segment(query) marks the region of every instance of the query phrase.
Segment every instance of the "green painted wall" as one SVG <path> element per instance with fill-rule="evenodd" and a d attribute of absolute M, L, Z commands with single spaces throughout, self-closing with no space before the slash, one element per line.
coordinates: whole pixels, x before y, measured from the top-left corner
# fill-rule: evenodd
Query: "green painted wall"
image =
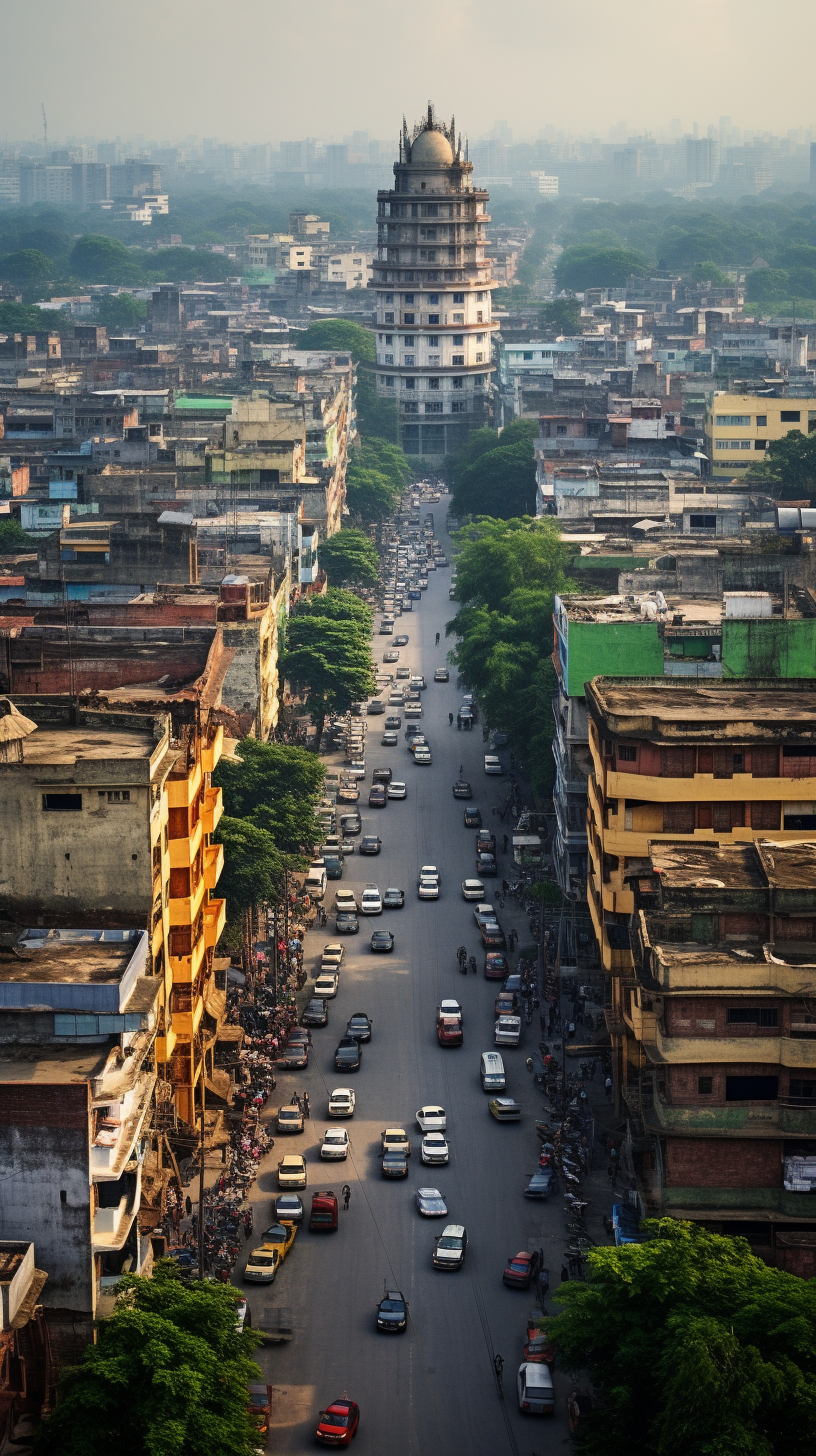
<path fill-rule="evenodd" d="M 724 620 L 722 626 L 723 678 L 816 678 L 816 619 L 794 620 L 772 618 L 751 620 Z"/>
<path fill-rule="evenodd" d="M 568 641 L 568 678 L 567 689 L 570 696 L 583 696 L 585 683 L 597 675 L 659 677 L 664 675 L 663 646 L 656 621 L 605 623 L 578 622 L 574 620 L 569 622 Z"/>

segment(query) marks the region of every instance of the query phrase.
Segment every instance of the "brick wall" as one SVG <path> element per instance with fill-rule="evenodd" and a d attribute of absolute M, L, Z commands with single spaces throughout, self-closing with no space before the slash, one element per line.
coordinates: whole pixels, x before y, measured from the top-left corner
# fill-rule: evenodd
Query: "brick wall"
<path fill-rule="evenodd" d="M 743 1139 L 707 1141 L 702 1139 L 668 1138 L 666 1146 L 666 1187 L 780 1188 L 782 1184 L 781 1144 L 773 1141 Z"/>

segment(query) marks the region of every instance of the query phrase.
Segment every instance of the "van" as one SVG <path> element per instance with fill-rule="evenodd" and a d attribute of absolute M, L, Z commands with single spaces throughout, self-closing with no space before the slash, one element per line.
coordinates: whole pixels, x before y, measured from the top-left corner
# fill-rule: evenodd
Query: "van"
<path fill-rule="evenodd" d="M 500 1015 L 495 1022 L 494 1039 L 496 1045 L 518 1046 L 521 1033 L 521 1017 L 509 1015 Z"/>
<path fill-rule="evenodd" d="M 316 901 L 322 901 L 325 895 L 327 882 L 327 877 L 325 865 L 311 865 L 305 879 L 303 889 Z"/>
<path fill-rule="evenodd" d="M 313 1194 L 309 1221 L 308 1230 L 322 1232 L 338 1230 L 338 1201 L 333 1191 L 326 1191 Z"/>
<path fill-rule="evenodd" d="M 504 1090 L 506 1083 L 505 1071 L 502 1056 L 497 1052 L 486 1052 L 481 1055 L 480 1062 L 480 1073 L 483 1090 L 487 1092 L 492 1092 Z"/>

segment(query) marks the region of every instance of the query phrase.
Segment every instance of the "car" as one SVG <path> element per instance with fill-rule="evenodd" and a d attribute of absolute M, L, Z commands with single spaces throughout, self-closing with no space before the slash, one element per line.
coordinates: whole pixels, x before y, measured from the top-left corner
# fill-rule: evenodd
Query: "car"
<path fill-rule="evenodd" d="M 387 798 L 401 800 L 407 798 L 407 787 L 405 783 L 401 781 L 396 781 L 392 780 L 387 787 Z"/>
<path fill-rule="evenodd" d="M 494 1005 L 494 1012 L 497 1017 L 514 1016 L 520 1011 L 520 997 L 516 991 L 508 990 L 503 987 L 496 998 Z"/>
<path fill-rule="evenodd" d="M 373 1028 L 373 1022 L 365 1012 L 353 1013 L 347 1024 L 346 1037 L 352 1037 L 359 1043 L 370 1041 Z"/>
<path fill-rule="evenodd" d="M 419 746 L 414 753 L 414 762 L 421 766 L 430 766 L 432 763 L 432 757 L 431 750 L 426 746 Z"/>
<path fill-rule="evenodd" d="M 553 1415 L 555 1407 L 555 1397 L 551 1372 L 546 1364 L 525 1361 L 520 1365 L 517 1378 L 517 1392 L 519 1409 L 530 1414 Z"/>
<path fill-rule="evenodd" d="M 381 767 L 373 769 L 372 779 L 373 783 L 377 784 L 388 785 L 393 777 L 392 771 L 390 767 Z"/>
<path fill-rule="evenodd" d="M 397 668 L 396 676 L 397 680 L 407 680 L 410 676 L 410 670 L 406 667 Z"/>
<path fill-rule="evenodd" d="M 404 908 L 405 898 L 404 891 L 397 887 L 387 887 L 383 895 L 383 909 Z"/>
<path fill-rule="evenodd" d="M 487 830 L 481 829 L 476 837 L 476 850 L 477 854 L 486 853 L 496 856 L 496 838 L 494 834 Z"/>
<path fill-rule="evenodd" d="M 277 1166 L 278 1186 L 284 1188 L 300 1188 L 306 1186 L 307 1176 L 305 1161 L 302 1155 L 289 1154 L 279 1161 Z"/>
<path fill-rule="evenodd" d="M 361 1047 L 357 1039 L 350 1036 L 343 1036 L 339 1042 L 334 1055 L 336 1069 L 342 1071 L 359 1071 L 361 1060 Z"/>
<path fill-rule="evenodd" d="M 531 1199 L 546 1201 L 556 1186 L 557 1180 L 554 1170 L 547 1168 L 539 1168 L 531 1177 L 524 1191 L 524 1196 Z"/>
<path fill-rule="evenodd" d="M 485 893 L 485 888 L 482 882 L 477 879 L 467 879 L 462 882 L 462 895 L 465 900 L 474 901 L 482 901 Z"/>
<path fill-rule="evenodd" d="M 277 1196 L 274 1202 L 274 1211 L 276 1219 L 280 1222 L 299 1224 L 303 1221 L 304 1211 L 302 1200 L 296 1193 L 285 1193 Z"/>
<path fill-rule="evenodd" d="M 337 802 L 346 804 L 358 802 L 360 797 L 359 790 L 355 784 L 340 785 L 337 791 Z"/>
<path fill-rule="evenodd" d="M 328 1019 L 327 1001 L 315 995 L 307 1004 L 300 1018 L 301 1026 L 326 1026 Z"/>
<path fill-rule="evenodd" d="M 313 989 L 316 997 L 320 997 L 325 1001 L 329 999 L 333 999 L 337 994 L 339 983 L 339 977 L 336 972 L 321 972 L 316 981 Z"/>
<path fill-rule="evenodd" d="M 481 935 L 483 946 L 487 949 L 497 948 L 506 949 L 506 936 L 496 919 L 485 921 L 481 927 Z"/>
<path fill-rule="evenodd" d="M 523 1250 L 508 1258 L 503 1274 L 503 1283 L 509 1287 L 527 1289 L 537 1274 L 542 1262 L 542 1255 L 540 1250 Z"/>
<path fill-rule="evenodd" d="M 337 915 L 335 923 L 335 929 L 338 934 L 357 934 L 359 931 L 359 922 L 356 914 L 343 912 Z"/>
<path fill-rule="evenodd" d="M 375 716 L 380 715 L 385 713 L 385 705 L 381 700 L 375 698 L 370 701 L 367 706 L 367 714 Z"/>
<path fill-rule="evenodd" d="M 355 836 L 361 832 L 362 825 L 359 813 L 355 812 L 340 816 L 340 827 L 344 835 Z"/>
<path fill-rule="evenodd" d="M 392 714 L 386 717 L 384 727 L 389 730 L 399 730 L 401 727 L 402 720 L 400 715 Z"/>
<path fill-rule="evenodd" d="M 345 775 L 351 780 L 358 781 L 364 778 L 366 774 L 366 766 L 364 758 L 355 758 L 351 760 Z M 341 816 L 341 825 L 344 822 Z"/>
<path fill-rule="evenodd" d="M 320 1150 L 320 1156 L 322 1160 L 344 1160 L 348 1157 L 349 1145 L 349 1136 L 346 1128 L 330 1128 L 326 1130 Z"/>
<path fill-rule="evenodd" d="M 481 931 L 482 924 L 496 919 L 496 911 L 492 904 L 485 902 L 479 902 L 474 909 L 474 916 L 477 926 Z"/>
<path fill-rule="evenodd" d="M 497 866 L 495 856 L 491 854 L 478 854 L 476 858 L 476 869 L 478 874 L 484 879 L 497 877 Z"/>
<path fill-rule="evenodd" d="M 322 857 L 327 879 L 338 879 L 342 878 L 344 863 L 343 858 L 339 855 L 335 855 L 320 852 Z"/>
<path fill-rule="evenodd" d="M 277 1252 L 272 1248 L 258 1247 L 249 1254 L 243 1273 L 244 1280 L 248 1282 L 269 1283 L 274 1281 L 280 1261 Z"/>
<path fill-rule="evenodd" d="M 453 797 L 459 799 L 470 799 L 472 796 L 471 784 L 463 779 L 459 779 L 453 783 Z"/>
<path fill-rule="evenodd" d="M 381 746 L 396 747 L 398 744 L 398 736 L 396 731 L 389 730 L 384 732 L 380 740 Z"/>
<path fill-rule="evenodd" d="M 407 1327 L 408 1305 L 400 1291 L 392 1290 L 386 1290 L 377 1307 L 376 1328 L 382 1332 L 403 1332 Z"/>
<path fill-rule="evenodd" d="M 507 976 L 502 990 L 512 992 L 520 995 L 522 990 L 522 978 L 518 973 Z"/>
<path fill-rule="evenodd" d="M 315 1434 L 318 1442 L 334 1446 L 348 1446 L 357 1432 L 359 1424 L 359 1405 L 344 1396 L 334 1401 L 324 1410 L 319 1412 L 319 1423 Z"/>
<path fill-rule="evenodd" d="M 400 1127 L 391 1127 L 383 1130 L 381 1137 L 381 1146 L 383 1154 L 390 1152 L 400 1152 L 407 1157 L 411 1157 L 411 1145 L 409 1137 L 405 1130 Z"/>
<path fill-rule="evenodd" d="M 438 1189 L 427 1187 L 422 1187 L 416 1190 L 415 1201 L 418 1210 L 424 1217 L 438 1217 L 447 1215 L 447 1206 L 443 1196 Z"/>
<path fill-rule="evenodd" d="M 434 672 L 434 682 L 445 683 L 449 682 L 449 670 L 446 668 L 437 668 Z"/>
<path fill-rule="evenodd" d="M 295 1026 L 290 1030 L 287 1044 L 306 1044 L 311 1046 L 312 1039 L 311 1032 L 306 1028 Z"/>
<path fill-rule="evenodd" d="M 422 691 L 426 689 L 427 685 L 424 675 L 420 674 L 413 674 L 410 679 L 410 688 Z"/>
<path fill-rule="evenodd" d="M 278 1133 L 302 1133 L 304 1129 L 304 1114 L 297 1103 L 279 1107 L 276 1116 L 276 1129 Z"/>
<path fill-rule="evenodd" d="M 503 775 L 503 767 L 499 758 L 495 755 L 484 755 L 484 772 L 488 775 Z"/>
<path fill-rule="evenodd" d="M 521 1119 L 521 1106 L 511 1097 L 495 1097 L 488 1102 L 488 1110 L 495 1119 L 501 1121 L 516 1121 Z"/>
<path fill-rule="evenodd" d="M 280 1261 L 282 1263 L 293 1244 L 297 1233 L 297 1225 L 292 1222 L 286 1223 L 276 1222 L 263 1233 L 263 1248 L 270 1248 L 277 1252 Z"/>
<path fill-rule="evenodd" d="M 338 971 L 345 956 L 345 946 L 340 943 L 328 943 L 324 945 L 321 957 L 321 973 L 333 969 Z"/>
<path fill-rule="evenodd" d="M 446 1128 L 446 1113 L 444 1108 L 437 1104 L 428 1104 L 418 1109 L 416 1113 L 416 1120 L 417 1124 L 423 1132 L 435 1131 L 444 1132 Z"/>
<path fill-rule="evenodd" d="M 422 705 L 418 702 L 408 701 L 405 706 L 404 715 L 406 719 L 411 719 L 415 720 L 421 718 L 423 715 Z"/>
<path fill-rule="evenodd" d="M 285 1069 L 298 1069 L 306 1067 L 308 1063 L 309 1045 L 296 1040 L 291 1036 L 276 1060 L 276 1065 Z"/>
<path fill-rule="evenodd" d="M 419 874 L 421 878 L 435 878 L 438 884 L 440 881 L 440 873 L 437 866 L 433 864 L 425 864 L 420 867 Z"/>
<path fill-rule="evenodd" d="M 383 1153 L 381 1167 L 382 1177 L 401 1178 L 408 1176 L 408 1163 L 406 1153 L 397 1151 Z"/>
<path fill-rule="evenodd" d="M 396 647 L 403 647 L 409 645 L 409 636 L 406 634 L 400 634 L 394 638 L 393 645 Z"/>
<path fill-rule="evenodd" d="M 408 589 L 407 594 L 408 599 L 412 602 L 421 600 L 421 592 L 418 587 L 412 587 Z"/>
<path fill-rule="evenodd" d="M 344 858 L 354 853 L 354 844 L 352 840 L 343 836 L 340 846 L 341 852 Z"/>
<path fill-rule="evenodd" d="M 418 896 L 421 900 L 434 899 L 439 899 L 439 883 L 437 878 L 430 876 L 420 876 L 418 883 Z"/>
<path fill-rule="evenodd" d="M 399 661 L 399 651 L 391 649 L 384 653 L 382 659 L 383 663 L 395 663 Z"/>
<path fill-rule="evenodd" d="M 454 1018 L 459 1020 L 463 1025 L 463 1014 L 462 1009 L 458 1002 L 452 998 L 447 998 L 442 1000 L 437 1008 L 437 1023 L 445 1018 Z"/>
<path fill-rule="evenodd" d="M 377 855 L 381 852 L 382 842 L 378 835 L 366 835 L 361 838 L 359 854 L 372 855 Z"/>
<path fill-rule="evenodd" d="M 546 1321 L 542 1317 L 542 1311 L 536 1307 L 527 1314 L 526 1336 L 523 1352 L 525 1361 L 536 1363 L 542 1363 L 552 1366 L 556 1355 L 556 1346 L 547 1331 Z"/>
<path fill-rule="evenodd" d="M 387 791 L 385 786 L 381 784 L 374 784 L 369 791 L 368 806 L 376 808 L 385 808 L 387 805 Z"/>
<path fill-rule="evenodd" d="M 379 628 L 379 635 L 392 635 L 394 628 L 394 621 L 389 619 L 390 620 L 383 620 Z"/>
<path fill-rule="evenodd" d="M 421 1160 L 423 1164 L 431 1165 L 435 1164 L 440 1165 L 449 1163 L 449 1150 L 447 1140 L 444 1132 L 430 1131 L 424 1134 L 421 1144 Z"/>
<path fill-rule="evenodd" d="M 319 1232 L 336 1231 L 338 1227 L 338 1201 L 332 1190 L 313 1193 L 308 1229 Z"/>
<path fill-rule="evenodd" d="M 382 913 L 382 901 L 379 889 L 376 884 L 368 883 L 362 894 L 360 904 L 360 913 L 367 915 L 378 915 Z"/>
<path fill-rule="evenodd" d="M 340 1118 L 350 1117 L 354 1115 L 356 1103 L 356 1095 L 351 1088 L 342 1087 L 333 1089 L 330 1095 L 328 1111 L 330 1117 Z"/>
<path fill-rule="evenodd" d="M 481 812 L 477 807 L 470 806 L 464 810 L 464 824 L 466 828 L 480 827 L 482 823 Z"/>
<path fill-rule="evenodd" d="M 457 1018 L 443 1018 L 437 1022 L 437 1033 L 438 1041 L 441 1046 L 463 1046 L 463 1032 L 461 1020 Z"/>
<path fill-rule="evenodd" d="M 522 1025 L 521 1017 L 514 1015 L 500 1014 L 495 1022 L 494 1031 L 494 1042 L 496 1046 L 518 1046 L 520 1041 Z"/>
<path fill-rule="evenodd" d="M 374 953 L 389 953 L 393 951 L 395 943 L 395 939 L 394 935 L 391 931 L 381 929 L 374 932 L 371 937 L 371 951 Z"/>
<path fill-rule="evenodd" d="M 430 749 L 426 736 L 415 729 L 411 734 L 408 744 L 408 752 L 414 756 L 419 749 Z"/>
<path fill-rule="evenodd" d="M 499 951 L 490 951 L 485 954 L 484 969 L 484 976 L 488 979 L 503 979 L 508 975 L 509 965 L 506 955 Z"/>
<path fill-rule="evenodd" d="M 432 1262 L 435 1269 L 454 1271 L 462 1267 L 465 1258 L 467 1245 L 467 1235 L 464 1226 L 452 1224 L 445 1227 L 442 1234 L 436 1239 L 432 1256 Z"/>

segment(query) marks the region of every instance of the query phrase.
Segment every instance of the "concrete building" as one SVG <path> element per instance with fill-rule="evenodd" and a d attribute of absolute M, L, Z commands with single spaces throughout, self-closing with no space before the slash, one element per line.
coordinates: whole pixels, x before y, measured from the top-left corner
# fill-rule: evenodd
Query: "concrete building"
<path fill-rule="evenodd" d="M 432 465 L 461 449 L 471 429 L 482 424 L 490 414 L 491 338 L 496 325 L 491 317 L 491 267 L 485 254 L 488 193 L 473 186 L 473 168 L 452 123 L 438 122 L 430 105 L 426 116 L 410 135 L 404 122 L 398 161 L 394 164 L 395 188 L 378 193 L 378 250 L 375 265 L 378 394 L 395 401 L 399 409 L 401 441 L 406 452 Z"/>
<path fill-rule="evenodd" d="M 0 951 L 0 1155 L 5 1174 L 0 1205 L 0 1236 L 6 1240 L 33 1241 L 50 1277 L 42 1293 L 46 1305 L 92 1320 L 110 1311 L 109 1293 L 124 1268 L 148 1274 L 154 1258 L 150 1238 L 140 1235 L 137 1221 L 141 1200 L 141 1165 L 156 1079 L 155 1046 L 163 981 L 150 973 L 150 948 L 146 931 L 106 929 L 81 930 L 33 928 Z"/>
<path fill-rule="evenodd" d="M 816 840 L 794 843 L 760 839 L 750 844 L 727 841 L 651 843 L 642 872 L 634 879 L 635 909 L 630 930 L 635 969 L 623 983 L 620 1008 L 621 1094 L 629 1128 L 628 1146 L 644 1211 L 702 1222 L 720 1233 L 743 1235 L 767 1261 L 810 1279 L 816 1274 L 816 1216 L 812 1207 L 816 1170 L 816 1046 L 812 994 L 816 973 Z"/>
<path fill-rule="evenodd" d="M 23 1450 L 45 1412 L 53 1386 L 54 1372 L 51 1344 L 41 1301 L 42 1293 L 48 1277 L 47 1272 L 36 1267 L 34 1244 L 27 1240 L 2 1240 L 0 1244 L 0 1449 Z"/>
<path fill-rule="evenodd" d="M 705 411 L 705 446 L 712 474 L 720 477 L 738 475 L 745 472 L 751 464 L 764 458 L 769 443 L 780 439 L 793 430 L 806 434 L 816 429 L 816 396 L 804 397 L 785 393 L 781 386 L 775 394 L 765 393 L 760 395 L 716 393 Z"/>

